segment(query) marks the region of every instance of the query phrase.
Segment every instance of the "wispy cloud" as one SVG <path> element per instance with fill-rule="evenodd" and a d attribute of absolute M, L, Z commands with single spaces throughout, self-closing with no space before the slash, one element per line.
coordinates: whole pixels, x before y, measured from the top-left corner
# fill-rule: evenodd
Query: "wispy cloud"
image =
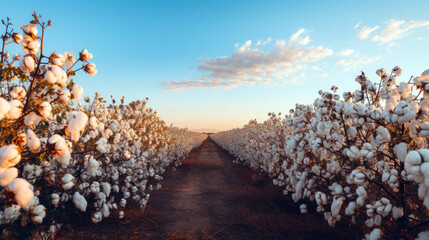
<path fill-rule="evenodd" d="M 370 40 L 374 42 L 378 42 L 381 45 L 383 45 L 405 37 L 411 34 L 413 29 L 429 26 L 429 21 L 425 21 L 411 20 L 409 21 L 392 19 L 385 22 L 383 27 L 381 28 L 379 33 L 375 32 L 381 27 L 377 26 L 373 27 L 364 26 L 358 31 L 356 35 L 359 39 L 363 40 L 368 39 L 373 32 L 376 34 Z"/>
<path fill-rule="evenodd" d="M 296 33 L 291 36 L 288 41 L 284 40 L 278 40 L 273 43 L 270 38 L 263 42 L 258 40 L 254 45 L 250 39 L 241 45 L 237 45 L 234 51 L 230 56 L 226 56 L 213 58 L 200 59 L 198 63 L 198 70 L 204 74 L 199 79 L 185 79 L 178 81 L 172 81 L 162 84 L 165 88 L 173 90 L 200 88 L 231 88 L 246 84 L 254 84 L 267 85 L 272 84 L 272 81 L 278 80 L 283 83 L 296 83 L 298 77 L 304 76 L 299 73 L 308 68 L 305 63 L 316 62 L 334 54 L 331 49 L 320 46 L 307 46 L 310 41 L 310 36 L 304 36 L 305 29 L 299 29 Z"/>
<path fill-rule="evenodd" d="M 347 56 L 351 56 L 354 52 L 354 50 L 352 49 L 345 49 L 337 53 L 338 56 L 347 57 Z"/>
<path fill-rule="evenodd" d="M 356 35 L 359 39 L 364 40 L 368 38 L 370 34 L 379 28 L 379 26 L 376 26 L 371 28 L 367 26 L 365 26 L 359 30 Z"/>
<path fill-rule="evenodd" d="M 357 56 L 353 58 L 349 59 L 342 59 L 335 61 L 335 63 L 333 64 L 338 65 L 344 67 L 344 70 L 342 71 L 347 71 L 351 69 L 356 69 L 356 68 L 361 66 L 367 64 L 377 61 L 381 59 L 381 57 L 380 55 L 376 57 L 372 58 L 369 57 L 365 55 L 366 56 Z"/>

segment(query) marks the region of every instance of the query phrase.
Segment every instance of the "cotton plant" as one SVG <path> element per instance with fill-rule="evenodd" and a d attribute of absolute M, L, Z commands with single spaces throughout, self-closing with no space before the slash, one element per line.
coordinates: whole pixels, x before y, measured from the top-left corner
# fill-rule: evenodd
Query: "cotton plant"
<path fill-rule="evenodd" d="M 360 88 L 352 92 L 338 93 L 338 88 L 333 86 L 330 91 L 319 91 L 319 97 L 310 105 L 298 104 L 283 118 L 269 113 L 269 119 L 262 123 L 257 123 L 254 119 L 242 128 L 218 133 L 211 136 L 213 140 L 234 155 L 242 162 L 256 170 L 265 172 L 271 176 L 274 184 L 283 188 L 284 194 L 290 194 L 293 200 L 300 203 L 301 213 L 307 212 L 308 202 L 315 202 L 317 212 L 322 213 L 330 226 L 334 226 L 338 221 L 345 221 L 360 226 L 368 239 L 412 238 L 426 236 L 429 222 L 429 152 L 428 148 L 429 124 L 428 114 L 429 100 L 429 70 L 425 71 L 419 76 L 400 83 L 402 69 L 396 65 L 389 74 L 385 69 L 377 69 L 378 81 L 371 81 L 363 72 L 355 80 Z"/>
<path fill-rule="evenodd" d="M 22 238 L 20 228 L 29 228 L 45 237 L 56 232 L 67 219 L 76 215 L 81 215 L 97 223 L 108 217 L 126 217 L 125 210 L 133 203 L 142 208 L 146 205 L 152 191 L 161 188 L 162 174 L 170 167 L 176 168 L 192 149 L 200 145 L 207 135 L 167 126 L 158 116 L 156 111 L 146 106 L 148 99 L 140 100 L 126 104 L 124 97 L 117 103 L 113 98 L 110 104 L 97 92 L 93 98 L 82 99 L 84 89 L 75 83 L 73 78 L 81 71 L 91 76 L 97 75 L 96 65 L 91 62 L 94 56 L 85 48 L 76 56 L 69 52 L 60 53 L 55 51 L 46 56 L 44 37 L 52 22 L 42 22 L 41 17 L 34 13 L 33 19 L 29 24 L 21 26 L 21 33 L 14 32 L 9 19 L 2 22 L 5 27 L 5 33 L 2 37 L 3 50 L 0 56 L 0 130 L 0 225 L 4 235 L 15 234 L 15 237 Z M 23 53 L 12 55 L 6 51 L 9 44 L 21 45 Z"/>

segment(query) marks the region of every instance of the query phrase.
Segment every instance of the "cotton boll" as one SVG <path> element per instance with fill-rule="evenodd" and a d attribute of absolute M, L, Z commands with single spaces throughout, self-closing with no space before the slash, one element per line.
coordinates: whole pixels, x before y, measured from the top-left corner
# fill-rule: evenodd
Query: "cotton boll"
<path fill-rule="evenodd" d="M 52 84 L 56 84 L 63 88 L 67 86 L 67 73 L 60 67 L 56 65 L 51 65 L 46 72 L 45 71 L 44 77 L 48 83 Z"/>
<path fill-rule="evenodd" d="M 39 124 L 42 118 L 39 117 L 36 113 L 32 112 L 31 113 L 26 116 L 25 116 L 24 120 L 24 124 L 27 126 L 31 127 L 35 126 Z"/>
<path fill-rule="evenodd" d="M 119 213 L 119 217 L 121 220 L 124 216 L 124 213 L 125 212 L 121 211 Z"/>
<path fill-rule="evenodd" d="M 75 192 L 75 194 L 73 196 L 73 201 L 76 207 L 77 208 L 83 212 L 86 212 L 87 204 L 87 202 L 84 196 L 82 196 L 79 192 Z"/>
<path fill-rule="evenodd" d="M 83 112 L 75 112 L 75 111 L 71 113 L 70 119 L 68 122 L 67 130 L 70 134 L 72 141 L 76 142 L 79 140 L 80 136 L 80 131 L 82 131 L 85 127 L 88 121 L 88 116 Z"/>
<path fill-rule="evenodd" d="M 80 86 L 76 84 L 74 85 L 73 85 L 71 93 L 72 93 L 74 99 L 78 101 L 80 100 L 84 92 L 84 89 Z"/>
<path fill-rule="evenodd" d="M 95 181 L 90 185 L 91 192 L 95 194 L 97 194 L 100 190 L 100 186 L 99 182 Z"/>
<path fill-rule="evenodd" d="M 56 207 L 58 206 L 60 199 L 59 195 L 55 193 L 54 193 L 52 194 L 51 195 L 51 204 L 52 204 Z"/>
<path fill-rule="evenodd" d="M 404 162 L 407 155 L 408 146 L 409 145 L 403 142 L 402 142 L 394 146 L 394 151 L 398 159 L 400 159 L 401 162 Z"/>
<path fill-rule="evenodd" d="M 422 232 L 421 232 L 418 234 L 416 239 L 414 240 L 429 240 L 429 231 L 427 230 Z"/>
<path fill-rule="evenodd" d="M 93 76 L 97 74 L 98 72 L 96 68 L 96 65 L 93 63 L 87 63 L 89 64 L 85 65 L 84 70 L 86 72 L 91 76 Z"/>
<path fill-rule="evenodd" d="M 404 215 L 403 208 L 399 207 L 395 207 L 395 205 L 392 209 L 392 215 L 394 219 L 397 219 L 403 216 Z"/>
<path fill-rule="evenodd" d="M 24 107 L 20 100 L 13 100 L 9 102 L 10 108 L 10 109 L 5 116 L 6 119 L 8 119 L 12 120 L 17 119 L 21 116 L 23 108 Z"/>
<path fill-rule="evenodd" d="M 34 71 L 36 67 L 36 64 L 33 57 L 30 55 L 26 55 L 26 56 L 20 59 L 20 62 L 19 67 L 23 72 L 28 73 Z"/>
<path fill-rule="evenodd" d="M 24 88 L 20 86 L 17 86 L 13 87 L 11 91 L 10 90 L 9 94 L 13 99 L 21 99 L 25 98 L 26 94 L 26 92 Z"/>
<path fill-rule="evenodd" d="M 11 107 L 8 101 L 1 97 L 0 98 L 0 120 L 2 120 L 9 111 L 10 111 Z"/>
<path fill-rule="evenodd" d="M 6 189 L 7 191 L 15 193 L 15 199 L 20 206 L 25 209 L 27 209 L 31 206 L 30 204 L 33 199 L 34 195 L 33 191 L 32 191 L 30 183 L 26 180 L 21 178 L 14 178 L 8 185 Z"/>
<path fill-rule="evenodd" d="M 301 204 L 300 206 L 300 210 L 302 214 L 308 213 L 307 212 L 307 205 L 305 204 Z"/>
<path fill-rule="evenodd" d="M 31 212 L 32 216 L 31 219 L 33 223 L 38 224 L 42 223 L 43 221 L 43 219 L 46 215 L 46 208 L 42 205 L 38 205 L 32 209 Z"/>
<path fill-rule="evenodd" d="M 61 180 L 62 182 L 62 187 L 65 189 L 63 190 L 68 190 L 72 188 L 74 185 L 74 184 L 73 180 L 75 179 L 74 176 L 68 173 L 69 174 L 65 174 L 62 178 Z"/>
<path fill-rule="evenodd" d="M 34 132 L 30 129 L 28 129 L 27 132 L 27 145 L 31 152 L 36 153 L 40 152 L 41 148 L 41 143 L 39 139 Z"/>
<path fill-rule="evenodd" d="M 4 187 L 7 185 L 14 179 L 18 176 L 18 169 L 13 167 L 10 168 L 5 169 L 1 169 L 0 167 L 0 184 L 3 188 Z"/>
<path fill-rule="evenodd" d="M 16 165 L 21 159 L 21 151 L 19 147 L 15 145 L 11 144 L 12 145 L 6 145 L 1 147 L 0 150 L 0 168 L 8 168 Z"/>
<path fill-rule="evenodd" d="M 96 212 L 92 214 L 91 218 L 92 222 L 97 223 L 99 223 L 102 219 L 102 213 L 100 212 Z"/>
<path fill-rule="evenodd" d="M 371 233 L 367 236 L 366 235 L 367 240 L 380 240 L 381 238 L 382 233 L 380 229 L 376 228 L 374 229 L 373 229 Z"/>
<path fill-rule="evenodd" d="M 45 119 L 50 119 L 48 118 L 52 115 L 51 114 L 52 107 L 49 102 L 45 101 L 43 102 L 41 102 L 38 107 L 37 110 L 41 117 Z"/>
<path fill-rule="evenodd" d="M 331 214 L 333 218 L 335 218 L 339 217 L 339 212 L 340 214 L 341 207 L 345 198 L 344 197 L 340 197 L 338 198 L 334 198 L 334 199 L 331 205 Z"/>
<path fill-rule="evenodd" d="M 93 57 L 94 56 L 90 53 L 89 53 L 87 49 L 83 49 L 80 53 L 79 56 L 80 54 L 79 60 L 84 61 L 91 60 Z"/>
<path fill-rule="evenodd" d="M 65 89 L 60 89 L 59 91 L 58 98 L 57 98 L 59 102 L 64 104 L 68 102 L 69 100 L 70 102 L 71 95 L 70 91 L 69 91 Z"/>

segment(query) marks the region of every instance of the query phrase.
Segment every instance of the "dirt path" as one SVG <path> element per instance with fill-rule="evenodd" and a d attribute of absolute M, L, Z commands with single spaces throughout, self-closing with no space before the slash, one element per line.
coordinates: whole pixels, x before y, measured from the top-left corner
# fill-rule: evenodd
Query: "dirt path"
<path fill-rule="evenodd" d="M 135 210 L 127 211 L 125 219 L 108 219 L 103 223 L 97 225 L 91 224 L 85 224 L 71 232 L 65 233 L 64 238 L 119 239 L 352 239 L 356 238 L 347 226 L 338 226 L 334 229 L 328 226 L 321 215 L 313 212 L 303 215 L 299 211 L 299 207 L 288 197 L 283 196 L 280 189 L 275 187 L 268 178 L 258 175 L 246 167 L 232 162 L 233 157 L 214 143 L 211 139 L 207 139 L 201 146 L 190 155 L 176 171 L 169 171 L 164 175 L 163 186 L 160 190 L 153 192 L 145 211 Z"/>

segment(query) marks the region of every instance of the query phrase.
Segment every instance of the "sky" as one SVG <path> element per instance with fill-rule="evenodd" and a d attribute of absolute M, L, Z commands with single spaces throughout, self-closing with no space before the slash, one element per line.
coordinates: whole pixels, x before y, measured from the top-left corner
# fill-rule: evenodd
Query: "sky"
<path fill-rule="evenodd" d="M 286 113 L 297 104 L 311 104 L 318 96 L 318 90 L 328 90 L 334 85 L 339 87 L 339 92 L 353 91 L 359 87 L 354 79 L 363 70 L 371 80 L 378 80 L 375 71 L 381 67 L 389 71 L 398 65 L 404 70 L 398 81 L 408 81 L 411 76 L 418 76 L 429 67 L 429 1 L 347 1 L 249 1 L 234 0 L 154 1 L 22 1 L 4 1 L 0 10 L 0 19 L 11 18 L 15 28 L 30 21 L 32 12 L 36 11 L 44 20 L 52 19 L 52 27 L 47 30 L 45 41 L 46 51 L 71 51 L 77 55 L 84 47 L 93 54 L 98 74 L 91 78 L 81 72 L 73 80 L 85 89 L 85 96 L 93 96 L 97 91 L 107 98 L 113 95 L 117 100 L 124 96 L 127 102 L 149 97 L 148 106 L 157 111 L 159 116 L 170 125 L 197 130 L 220 131 L 244 126 L 250 119 L 265 120 L 269 112 Z"/>

